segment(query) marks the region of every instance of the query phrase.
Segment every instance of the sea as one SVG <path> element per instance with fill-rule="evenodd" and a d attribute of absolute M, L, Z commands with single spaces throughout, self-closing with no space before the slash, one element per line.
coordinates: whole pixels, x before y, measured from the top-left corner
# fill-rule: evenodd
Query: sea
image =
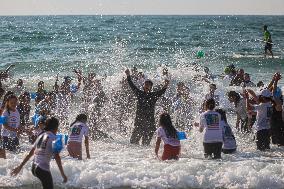
<path fill-rule="evenodd" d="M 228 112 L 229 122 L 235 133 L 238 147 L 236 153 L 231 155 L 222 154 L 222 160 L 212 160 L 204 159 L 203 155 L 202 134 L 195 128 L 186 130 L 189 139 L 182 141 L 182 151 L 180 160 L 162 162 L 156 159 L 154 154 L 155 138 L 149 147 L 130 145 L 129 140 L 133 126 L 135 110 L 126 116 L 124 122 L 126 132 L 121 132 L 115 119 L 121 110 L 114 108 L 111 103 L 114 92 L 120 90 L 121 81 L 125 76 L 124 69 L 136 67 L 157 85 L 162 83 L 161 69 L 167 68 L 171 76 L 171 82 L 168 90 L 174 92 L 177 82 L 184 82 L 190 90 L 190 95 L 195 101 L 192 113 L 194 117 L 193 121 L 198 120 L 198 109 L 208 90 L 208 83 L 201 79 L 204 74 L 203 68 L 207 67 L 214 78 L 213 83 L 217 84 L 217 92 L 220 96 L 222 107 L 230 112 L 234 108 L 228 101 L 226 93 L 231 90 L 241 91 L 241 87 L 231 87 L 222 78 L 226 66 L 234 64 L 236 68 L 243 68 L 245 72 L 250 74 L 251 80 L 255 83 L 262 81 L 267 85 L 276 71 L 284 74 L 284 16 L 234 16 L 230 15 L 212 16 L 126 16 L 89 15 L 91 16 L 0 16 L 0 70 L 4 70 L 10 65 L 14 65 L 9 74 L 9 78 L 2 82 L 7 89 L 14 87 L 18 79 L 23 79 L 26 89 L 30 92 L 35 92 L 38 81 L 44 81 L 46 90 L 51 90 L 57 74 L 61 83 L 64 76 L 71 76 L 76 84 L 76 78 L 73 69 L 80 69 L 86 75 L 91 72 L 96 73 L 98 78 L 102 78 L 102 85 L 108 99 L 102 113 L 104 117 L 99 128 L 113 138 L 90 142 L 91 159 L 87 159 L 84 151 L 84 159 L 80 161 L 68 157 L 66 149 L 61 152 L 63 166 L 69 181 L 64 185 L 54 159 L 51 163 L 51 167 L 55 188 L 115 188 L 119 189 L 130 188 L 278 188 L 284 188 L 284 148 L 271 144 L 271 150 L 264 152 L 257 152 L 253 134 L 243 134 L 234 130 L 236 115 Z M 0 159 L 0 188 L 40 188 L 40 182 L 31 174 L 30 160 L 17 177 L 10 176 L 11 169 L 20 163 L 31 147 L 26 141 L 26 137 L 21 137 L 21 151 L 17 153 L 7 152 L 7 159 Z M 264 56 L 263 25 L 268 25 L 268 29 L 272 35 L 274 58 Z M 69 120 L 72 121 L 80 111 L 81 90 L 79 90 L 73 100 Z M 281 79 L 278 86 L 283 89 L 284 83 Z M 205 55 L 200 58 L 196 58 L 199 52 Z"/>

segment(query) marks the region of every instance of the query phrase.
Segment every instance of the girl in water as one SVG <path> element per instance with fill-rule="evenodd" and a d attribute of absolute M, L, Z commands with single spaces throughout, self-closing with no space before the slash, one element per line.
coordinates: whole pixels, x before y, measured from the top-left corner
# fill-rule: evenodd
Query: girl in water
<path fill-rule="evenodd" d="M 39 178 L 42 184 L 43 188 L 44 189 L 53 189 L 53 181 L 52 176 L 50 170 L 50 162 L 52 157 L 56 158 L 55 159 L 61 174 L 63 178 L 63 183 L 67 182 L 67 178 L 62 167 L 61 159 L 59 155 L 59 153 L 54 153 L 52 149 L 52 142 L 56 140 L 56 134 L 58 130 L 59 123 L 58 119 L 57 119 L 53 117 L 48 119 L 47 119 L 46 123 L 45 132 L 37 138 L 36 142 L 34 143 L 33 147 L 29 153 L 24 159 L 20 165 L 12 170 L 11 175 L 16 176 L 21 170 L 31 157 L 34 156 L 34 158 L 32 168 L 32 174 L 38 178 Z"/>
<path fill-rule="evenodd" d="M 82 141 L 84 135 L 85 141 L 85 142 L 87 158 L 90 159 L 89 146 L 89 136 L 88 138 L 89 129 L 87 125 L 86 124 L 87 120 L 87 116 L 84 114 L 79 114 L 76 118 L 76 119 L 71 125 L 68 143 L 67 145 L 67 149 L 69 153 L 70 156 L 74 158 L 79 158 L 77 159 L 82 160 Z"/>
<path fill-rule="evenodd" d="M 164 113 L 160 115 L 159 126 L 160 124 L 160 126 L 156 132 L 157 132 L 157 137 L 155 151 L 156 156 L 159 158 L 158 153 L 160 146 L 161 140 L 163 140 L 164 144 L 164 150 L 161 158 L 164 162 L 164 160 L 169 160 L 173 159 L 178 160 L 180 155 L 181 147 L 180 142 L 177 135 L 177 131 L 174 127 L 171 120 L 170 115 L 166 113 Z"/>
<path fill-rule="evenodd" d="M 2 116 L 6 118 L 7 121 L 3 125 L 1 136 L 2 135 L 3 148 L 7 150 L 15 152 L 19 146 L 19 141 L 18 136 L 21 132 L 20 121 L 20 115 L 17 109 L 16 109 L 18 101 L 16 96 L 14 95 L 11 95 L 7 96 L 5 108 L 3 114 L 2 112 Z"/>
<path fill-rule="evenodd" d="M 214 110 L 219 113 L 221 116 L 221 123 L 223 130 L 223 143 L 222 152 L 225 154 L 230 154 L 235 152 L 237 147 L 235 137 L 230 126 L 227 121 L 226 114 L 225 110 L 219 109 Z"/>
<path fill-rule="evenodd" d="M 218 112 L 214 111 L 215 105 L 215 100 L 211 98 L 205 101 L 205 107 L 206 111 L 201 114 L 200 117 L 199 127 L 199 131 L 202 132 L 205 130 L 203 139 L 204 153 L 205 158 L 207 158 L 213 155 L 213 159 L 220 159 L 221 157 L 222 146 L 223 140 L 223 130 L 221 124 L 221 116 Z"/>

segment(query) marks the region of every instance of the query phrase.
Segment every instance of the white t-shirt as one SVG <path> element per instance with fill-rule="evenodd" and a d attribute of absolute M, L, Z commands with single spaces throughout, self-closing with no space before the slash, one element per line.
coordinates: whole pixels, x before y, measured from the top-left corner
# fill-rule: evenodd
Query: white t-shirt
<path fill-rule="evenodd" d="M 254 125 L 254 129 L 255 127 L 256 131 L 259 131 L 265 129 L 270 129 L 270 121 L 273 109 L 272 108 L 272 104 L 269 102 L 265 103 L 262 103 L 258 105 L 254 105 L 254 110 L 257 114 L 256 117 L 256 121 Z"/>
<path fill-rule="evenodd" d="M 6 109 L 3 113 L 2 116 L 7 117 L 7 122 L 8 126 L 12 127 L 13 128 L 18 128 L 20 125 L 20 115 L 17 109 L 15 110 L 17 111 L 10 111 L 10 115 Z M 13 131 L 11 131 L 7 129 L 6 130 L 4 126 L 3 126 L 1 134 L 2 134 L 2 136 L 10 137 L 11 138 L 15 138 L 17 137 L 17 133 Z"/>
<path fill-rule="evenodd" d="M 210 110 L 205 112 L 200 115 L 200 123 L 199 127 L 205 129 L 203 141 L 204 143 L 208 143 L 223 142 L 223 130 L 221 124 L 220 125 L 221 118 L 220 114 L 214 111 L 210 111 Z"/>
<path fill-rule="evenodd" d="M 84 123 L 80 122 L 77 122 L 71 126 L 70 131 L 69 137 L 68 141 L 79 142 L 81 143 L 83 138 L 83 136 L 87 137 L 89 132 L 89 130 L 88 126 Z"/>
<path fill-rule="evenodd" d="M 165 130 L 161 127 L 159 127 L 156 132 L 157 133 L 157 137 L 159 137 L 163 140 L 164 144 L 167 144 L 173 146 L 180 146 L 180 141 L 176 138 L 168 138 L 166 135 Z"/>
<path fill-rule="evenodd" d="M 46 171 L 50 171 L 50 162 L 53 155 L 52 146 L 52 142 L 56 140 L 56 135 L 49 131 L 48 131 L 39 136 L 34 144 L 35 151 L 34 154 L 34 161 L 33 159 L 34 164 L 38 166 L 42 169 Z"/>
<path fill-rule="evenodd" d="M 209 93 L 205 95 L 205 100 L 214 99 L 216 107 L 217 106 L 219 106 L 220 102 L 220 96 L 215 94 L 213 94 Z"/>
<path fill-rule="evenodd" d="M 232 149 L 236 149 L 237 147 L 235 138 L 233 134 L 232 130 L 228 124 L 223 121 L 220 122 L 220 123 L 223 129 L 223 146 L 222 148 L 227 150 Z"/>
<path fill-rule="evenodd" d="M 240 117 L 244 122 L 247 118 L 248 117 L 246 107 L 246 100 L 242 98 L 237 104 L 236 108 L 236 112 Z"/>

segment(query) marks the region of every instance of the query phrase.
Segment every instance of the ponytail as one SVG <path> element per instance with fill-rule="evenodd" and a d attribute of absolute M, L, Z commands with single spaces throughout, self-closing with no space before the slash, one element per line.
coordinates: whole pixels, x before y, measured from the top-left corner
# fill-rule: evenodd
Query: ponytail
<path fill-rule="evenodd" d="M 75 120 L 70 126 L 71 128 L 76 122 L 80 121 L 78 122 L 86 122 L 87 120 L 87 115 L 85 114 L 81 114 L 77 115 L 77 116 Z"/>

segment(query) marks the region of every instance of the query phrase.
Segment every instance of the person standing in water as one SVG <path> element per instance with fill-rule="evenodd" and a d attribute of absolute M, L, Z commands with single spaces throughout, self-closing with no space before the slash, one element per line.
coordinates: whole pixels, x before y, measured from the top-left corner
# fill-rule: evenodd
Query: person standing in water
<path fill-rule="evenodd" d="M 143 91 L 137 88 L 132 81 L 131 78 L 129 69 L 128 68 L 125 72 L 127 76 L 127 80 L 130 87 L 133 91 L 136 96 L 138 101 L 137 104 L 136 116 L 134 125 L 134 129 L 131 136 L 130 143 L 135 144 L 139 144 L 140 139 L 142 138 L 142 144 L 145 145 L 149 145 L 154 134 L 156 129 L 155 124 L 155 105 L 157 101 L 165 92 L 168 86 L 169 82 L 168 80 L 165 80 L 165 84 L 161 90 L 155 92 L 151 92 L 153 85 L 152 81 L 151 80 L 147 80 L 144 82 Z"/>
<path fill-rule="evenodd" d="M 63 179 L 63 183 L 67 183 L 67 178 L 64 172 L 61 161 L 61 158 L 58 152 L 53 152 L 52 142 L 56 140 L 56 134 L 58 130 L 59 124 L 59 120 L 53 117 L 52 117 L 48 119 L 47 118 L 45 129 L 44 127 L 45 132 L 38 137 L 31 150 L 27 156 L 24 159 L 21 164 L 12 170 L 11 173 L 12 176 L 16 176 L 21 170 L 23 167 L 29 160 L 32 156 L 34 157 L 32 167 L 32 174 L 40 180 L 43 187 L 43 189 L 53 189 L 53 181 L 52 176 L 50 170 L 50 162 L 53 156 L 56 161 L 58 167 L 60 171 L 61 175 Z"/>
<path fill-rule="evenodd" d="M 267 57 L 265 56 L 269 54 L 268 53 L 267 51 L 269 51 L 273 59 L 272 45 L 273 46 L 271 35 L 269 31 L 268 30 L 268 26 L 266 25 L 265 24 L 263 28 L 264 34 L 264 39 L 263 39 L 265 43 L 265 51 L 264 56 Z"/>

